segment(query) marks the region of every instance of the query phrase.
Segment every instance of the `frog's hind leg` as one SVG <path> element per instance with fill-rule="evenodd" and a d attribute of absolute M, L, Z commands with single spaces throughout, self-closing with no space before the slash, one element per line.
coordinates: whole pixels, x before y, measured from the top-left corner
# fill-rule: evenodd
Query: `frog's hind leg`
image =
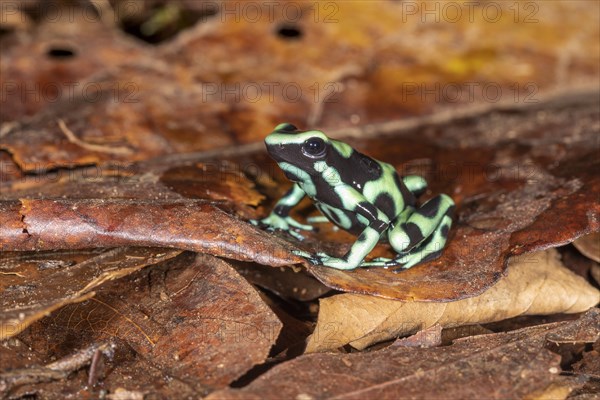
<path fill-rule="evenodd" d="M 399 254 L 393 259 L 380 257 L 364 263 L 360 266 L 367 267 L 377 267 L 392 268 L 393 272 L 398 272 L 402 270 L 408 269 L 415 265 L 436 259 L 440 256 L 446 243 L 449 231 L 452 224 L 452 220 L 449 214 L 445 214 L 442 218 L 439 224 L 435 229 L 433 233 L 421 243 L 410 251 Z"/>
<path fill-rule="evenodd" d="M 390 262 L 385 265 L 388 267 L 395 265 L 394 264 L 398 266 L 392 270 L 397 273 L 402 270 L 408 269 L 415 265 L 436 259 L 440 256 L 446 243 L 448 235 L 452 222 L 450 215 L 444 215 L 440 223 L 431 235 L 418 246 L 407 253 L 400 254 Z"/>
<path fill-rule="evenodd" d="M 449 196 L 442 194 L 427 201 L 413 212 L 406 219 L 401 215 L 396 219 L 397 223 L 388 235 L 388 240 L 396 252 L 401 253 L 407 253 L 431 236 L 443 223 L 445 216 L 449 219 L 454 208 L 454 202 Z"/>
<path fill-rule="evenodd" d="M 362 267 L 382 267 L 386 268 L 399 266 L 398 270 L 407 269 L 417 264 L 437 258 L 441 253 L 445 245 L 452 222 L 451 216 L 455 204 L 449 196 L 442 194 L 426 202 L 416 210 L 408 208 L 395 219 L 396 223 L 393 229 L 388 234 L 388 241 L 399 254 L 394 259 L 384 258 L 378 258 L 362 263 Z"/>

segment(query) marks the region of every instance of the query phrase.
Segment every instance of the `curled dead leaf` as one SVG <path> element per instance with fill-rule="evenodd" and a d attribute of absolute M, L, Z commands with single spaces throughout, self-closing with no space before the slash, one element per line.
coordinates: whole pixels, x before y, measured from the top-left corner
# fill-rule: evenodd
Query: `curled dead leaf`
<path fill-rule="evenodd" d="M 0 246 L 3 251 L 29 251 L 126 246 L 141 246 L 168 247 L 196 251 L 246 261 L 255 261 L 268 265 L 279 266 L 297 263 L 302 260 L 290 252 L 291 246 L 223 211 L 211 202 L 199 200 L 165 200 L 87 199 L 56 200 L 36 199 L 22 199 L 18 201 L 0 201 Z"/>
<path fill-rule="evenodd" d="M 497 321 L 521 315 L 537 315 L 561 313 L 578 313 L 597 305 L 600 299 L 600 292 L 581 277 L 573 273 L 562 265 L 556 250 L 551 249 L 544 251 L 511 258 L 508 274 L 495 285 L 479 296 L 452 302 L 439 303 L 405 302 L 353 294 L 343 294 L 326 298 L 321 300 L 318 322 L 314 332 L 309 339 L 306 353 L 326 351 L 348 344 L 358 349 L 363 349 L 375 343 L 415 332 L 437 324 L 448 327 Z"/>
<path fill-rule="evenodd" d="M 599 263 L 600 263 L 600 232 L 596 232 L 584 236 L 574 241 L 573 244 L 582 254 L 591 259 Z"/>

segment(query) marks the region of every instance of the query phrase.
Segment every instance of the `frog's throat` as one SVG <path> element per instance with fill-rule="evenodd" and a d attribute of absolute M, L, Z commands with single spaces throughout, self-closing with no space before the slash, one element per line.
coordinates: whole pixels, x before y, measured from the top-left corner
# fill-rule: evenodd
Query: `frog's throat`
<path fill-rule="evenodd" d="M 303 170 L 298 167 L 284 161 L 278 163 L 279 167 L 283 170 L 287 178 L 295 182 L 302 182 L 311 181 L 311 177 L 307 172 Z"/>

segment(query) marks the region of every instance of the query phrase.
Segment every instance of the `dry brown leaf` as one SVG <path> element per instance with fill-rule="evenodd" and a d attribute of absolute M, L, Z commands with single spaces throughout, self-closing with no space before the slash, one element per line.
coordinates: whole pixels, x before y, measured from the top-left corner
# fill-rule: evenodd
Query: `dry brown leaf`
<path fill-rule="evenodd" d="M 287 265 L 296 263 L 302 260 L 290 252 L 290 247 L 286 242 L 274 240 L 272 236 L 222 210 L 213 202 L 198 200 L 151 200 L 97 199 L 70 199 L 64 200 L 28 199 L 0 201 L 0 249 L 7 251 L 35 251 L 44 250 L 128 246 L 171 247 L 201 252 L 247 261 L 255 261 L 270 265 Z"/>
<path fill-rule="evenodd" d="M 74 94 L 80 92 L 93 91 L 96 81 L 85 81 L 90 75 L 136 59 L 150 60 L 154 52 L 152 48 L 130 38 L 117 29 L 109 29 L 99 21 L 92 18 L 87 13 L 74 8 L 67 12 L 61 13 L 56 7 L 52 17 L 44 18 L 36 28 L 28 32 L 23 32 L 17 36 L 15 45 L 3 52 L 0 62 L 0 71 L 3 81 L 3 94 L 0 98 L 0 121 L 16 121 L 23 117 L 32 115 L 56 103 L 72 104 Z M 15 16 L 14 10 L 4 9 L 1 23 L 5 21 L 6 15 Z M 18 2 L 12 2 L 12 8 Z M 42 11 L 41 4 L 37 11 Z"/>
<path fill-rule="evenodd" d="M 489 86 L 499 93 L 493 100 L 513 103 L 538 101 L 538 95 L 549 89 L 582 82 L 590 84 L 597 82 L 597 59 L 589 55 L 598 51 L 595 35 L 597 5 L 569 2 L 530 1 L 526 3 L 539 17 L 534 24 L 526 18 L 532 10 L 520 9 L 520 16 L 515 15 L 515 2 L 494 2 L 492 8 L 498 12 L 499 19 L 492 24 L 481 11 L 489 7 L 453 1 L 448 9 L 460 15 L 450 23 L 437 23 L 447 10 L 443 1 L 427 6 L 421 2 L 343 1 L 319 2 L 299 0 L 292 7 L 286 2 L 252 4 L 257 16 L 251 19 L 231 17 L 232 9 L 245 10 L 245 6 L 223 6 L 225 14 L 219 19 L 200 24 L 159 48 L 158 57 L 167 61 L 178 74 L 191 74 L 190 81 L 211 82 L 205 86 L 211 97 L 233 105 L 229 119 L 237 140 L 245 142 L 258 140 L 277 123 L 285 119 L 304 126 L 337 127 L 426 113 L 445 108 L 490 101 Z M 288 14 L 290 8 L 297 8 L 298 13 L 290 20 Z M 286 30 L 298 36 L 286 37 Z"/>
<path fill-rule="evenodd" d="M 308 354 L 277 366 L 241 389 L 229 389 L 212 394 L 207 398 L 211 400 L 220 399 L 334 399 L 338 400 L 389 399 L 408 398 L 413 399 L 479 399 L 548 398 L 561 399 L 574 388 L 583 386 L 583 380 L 569 378 L 561 375 L 561 356 L 548 350 L 548 337 L 552 335 L 583 344 L 593 342 L 600 336 L 599 310 L 593 309 L 576 320 L 536 326 L 505 333 L 475 336 L 457 340 L 452 345 L 428 348 L 389 346 L 383 350 L 350 354 Z"/>
<path fill-rule="evenodd" d="M 95 297 L 91 300 L 65 307 L 50 317 L 39 321 L 18 336 L 44 360 L 64 357 L 72 353 L 74 349 L 86 348 L 92 343 L 108 340 L 126 344 L 115 350 L 116 366 L 126 368 L 116 373 L 109 369 L 103 381 L 105 388 L 123 387 L 129 390 L 172 389 L 161 398 L 179 398 L 176 383 L 183 383 L 191 390 L 196 391 L 196 397 L 227 386 L 254 366 L 265 361 L 282 328 L 282 324 L 252 286 L 225 261 L 211 256 L 188 252 L 167 261 L 106 284 L 99 288 Z M 55 386 L 42 386 L 42 393 L 53 393 L 68 384 L 78 389 L 85 384 L 85 377 L 75 376 L 68 382 L 55 381 Z M 154 382 L 147 382 L 147 363 L 159 372 Z M 119 365 L 126 358 L 128 366 Z"/>
<path fill-rule="evenodd" d="M 563 266 L 555 249 L 544 251 L 512 258 L 508 270 L 508 275 L 502 278 L 495 286 L 478 296 L 453 302 L 441 303 L 403 302 L 369 296 L 352 294 L 343 294 L 321 300 L 317 326 L 307 345 L 306 353 L 326 351 L 348 344 L 358 349 L 363 349 L 374 343 L 415 332 L 437 324 L 448 327 L 497 321 L 521 315 L 527 315 L 582 312 L 596 305 L 600 299 L 600 292 L 580 277 Z"/>
<path fill-rule="evenodd" d="M 92 290 L 109 281 L 121 278 L 149 265 L 170 259 L 180 254 L 181 250 L 154 248 L 130 248 L 124 247 L 97 254 L 90 254 L 83 260 L 72 265 L 67 260 L 79 259 L 82 255 L 63 253 L 43 255 L 33 253 L 17 254 L 4 253 L 0 261 L 0 276 L 4 275 L 0 284 L 0 341 L 16 335 L 34 322 L 67 305 L 88 300 L 96 294 Z M 17 266 L 11 269 L 11 265 Z"/>

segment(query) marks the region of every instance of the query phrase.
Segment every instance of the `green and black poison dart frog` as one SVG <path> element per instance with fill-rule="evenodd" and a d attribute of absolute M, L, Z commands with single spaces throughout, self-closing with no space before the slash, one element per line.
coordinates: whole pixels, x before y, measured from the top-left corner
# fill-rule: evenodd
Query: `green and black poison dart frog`
<path fill-rule="evenodd" d="M 455 204 L 449 196 L 441 194 L 416 207 L 416 197 L 425 191 L 427 184 L 420 176 L 406 176 L 401 178 L 392 165 L 376 160 L 358 152 L 345 143 L 328 138 L 323 132 L 315 130 L 301 131 L 291 124 L 284 123 L 277 126 L 273 132 L 266 137 L 265 142 L 269 154 L 294 184 L 290 190 L 278 201 L 270 215 L 260 221 L 252 220 L 252 224 L 266 226 L 269 230 L 280 229 L 288 232 L 300 240 L 304 239 L 296 230 L 312 230 L 314 226 L 302 224 L 290 217 L 289 213 L 307 194 L 325 217 L 317 218 L 318 222 L 328 220 L 343 229 L 359 236 L 345 256 L 339 258 L 323 253 L 312 254 L 301 251 L 294 252 L 314 264 L 345 270 L 350 270 L 359 267 L 395 267 L 396 271 L 409 268 L 419 263 L 438 258 L 445 244 L 452 222 L 451 215 Z M 368 262 L 364 260 L 381 238 L 387 240 L 398 254 L 392 259 L 379 257 Z"/>

